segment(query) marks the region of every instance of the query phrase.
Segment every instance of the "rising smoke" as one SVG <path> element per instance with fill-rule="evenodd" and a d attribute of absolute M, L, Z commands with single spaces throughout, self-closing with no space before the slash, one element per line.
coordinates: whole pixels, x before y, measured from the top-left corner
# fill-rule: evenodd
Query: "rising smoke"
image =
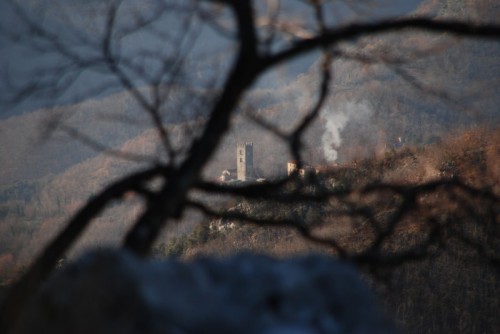
<path fill-rule="evenodd" d="M 358 102 L 345 102 L 337 104 L 335 107 L 327 106 L 321 112 L 321 118 L 324 120 L 325 128 L 321 141 L 325 158 L 328 162 L 333 162 L 337 160 L 338 156 L 338 149 L 342 142 L 341 133 L 345 127 L 350 122 L 363 122 L 368 120 L 371 116 L 373 112 L 372 109 L 367 101 L 362 101 Z"/>

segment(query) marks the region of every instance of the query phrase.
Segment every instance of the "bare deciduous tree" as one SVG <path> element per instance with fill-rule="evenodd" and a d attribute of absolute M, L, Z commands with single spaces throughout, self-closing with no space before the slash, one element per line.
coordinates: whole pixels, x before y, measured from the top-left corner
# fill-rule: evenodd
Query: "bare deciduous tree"
<path fill-rule="evenodd" d="M 109 78 L 99 83 L 86 85 L 78 98 L 91 97 L 112 85 L 128 91 L 140 107 L 143 114 L 155 128 L 162 151 L 158 156 L 149 157 L 149 166 L 115 181 L 90 199 L 66 224 L 64 228 L 45 249 L 22 277 L 9 291 L 2 305 L 1 327 L 4 333 L 15 323 L 27 300 L 93 220 L 114 201 L 119 200 L 128 192 L 134 192 L 144 200 L 143 211 L 123 240 L 123 247 L 141 256 L 147 256 L 162 229 L 182 216 L 187 209 L 195 209 L 211 217 L 222 217 L 243 223 L 278 226 L 295 229 L 305 238 L 329 246 L 341 258 L 374 268 L 391 266 L 435 255 L 452 238 L 458 238 L 497 265 L 500 260 L 494 239 L 482 244 L 452 222 L 468 218 L 487 234 L 498 235 L 498 196 L 492 188 L 477 188 L 458 179 L 445 178 L 422 184 L 399 185 L 380 182 L 339 187 L 329 185 L 327 181 L 340 171 L 330 171 L 319 177 L 304 179 L 294 175 L 266 182 L 232 186 L 204 180 L 202 170 L 213 157 L 247 93 L 255 82 L 271 69 L 311 52 L 321 51 L 320 81 L 314 102 L 291 130 L 282 129 L 256 114 L 250 114 L 252 120 L 287 144 L 290 154 L 301 166 L 305 132 L 317 117 L 328 96 L 332 79 L 331 62 L 339 58 L 350 57 L 365 63 L 381 62 L 395 66 L 398 74 L 423 91 L 427 89 L 412 75 L 397 67 L 400 59 L 352 52 L 342 47 L 343 43 L 374 37 L 384 33 L 425 32 L 437 34 L 444 33 L 465 38 L 500 39 L 500 25 L 415 17 L 348 22 L 332 21 L 332 9 L 326 1 L 299 1 L 301 8 L 307 8 L 311 14 L 308 18 L 295 17 L 279 6 L 279 1 L 249 1 L 149 1 L 138 7 L 125 1 L 102 2 L 97 16 L 102 28 L 96 28 L 95 35 L 54 31 L 33 18 L 18 2 L 9 1 L 10 7 L 27 29 L 18 36 L 2 26 L 3 33 L 14 39 L 24 39 L 41 52 L 56 53 L 58 61 L 34 69 L 32 79 L 20 86 L 13 82 L 17 92 L 13 102 L 34 97 L 45 98 L 62 96 L 85 73 L 96 73 L 97 78 Z M 203 119 L 201 128 L 191 129 L 191 137 L 179 146 L 174 143 L 166 123 L 165 105 L 172 86 L 193 80 L 188 71 L 196 68 L 190 56 L 202 31 L 201 23 L 227 39 L 232 58 L 229 66 L 220 65 L 220 75 L 202 83 L 217 86 L 210 94 L 188 104 L 186 108 L 198 110 Z M 198 193 L 233 196 L 252 202 L 267 202 L 277 206 L 306 203 L 328 203 L 328 215 L 342 219 L 348 217 L 359 222 L 374 238 L 355 250 L 339 241 L 335 236 L 319 236 L 311 226 L 290 215 L 258 215 L 254 212 L 220 210 L 197 197 Z M 421 223 L 419 239 L 405 247 L 390 250 L 390 239 L 413 217 L 419 217 Z M 144 161 L 143 157 L 126 152 L 116 152 L 56 120 L 51 126 L 78 138 L 90 146 L 128 159 Z M 138 31 L 146 31 L 155 43 L 163 43 L 162 47 L 134 49 L 126 38 L 139 42 L 134 36 Z M 437 204 L 428 198 L 440 193 L 457 207 L 453 217 L 441 215 Z M 390 198 L 391 210 L 380 215 L 380 198 Z M 345 6 L 356 6 L 351 1 L 344 1 Z M 158 182 L 159 187 L 150 187 L 152 181 Z"/>

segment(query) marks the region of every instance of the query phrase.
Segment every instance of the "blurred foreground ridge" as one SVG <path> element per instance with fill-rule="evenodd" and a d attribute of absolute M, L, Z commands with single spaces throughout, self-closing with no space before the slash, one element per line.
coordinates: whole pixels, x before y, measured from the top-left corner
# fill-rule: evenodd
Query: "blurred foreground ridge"
<path fill-rule="evenodd" d="M 368 288 L 364 286 L 355 270 L 348 265 L 323 256 L 313 256 L 284 260 L 277 260 L 262 256 L 240 255 L 224 260 L 202 259 L 189 263 L 184 263 L 173 260 L 155 262 L 142 260 L 122 251 L 98 251 L 86 255 L 74 264 L 69 265 L 52 276 L 31 303 L 14 331 L 18 333 L 239 333 L 390 333 L 393 329 L 383 317 Z"/>

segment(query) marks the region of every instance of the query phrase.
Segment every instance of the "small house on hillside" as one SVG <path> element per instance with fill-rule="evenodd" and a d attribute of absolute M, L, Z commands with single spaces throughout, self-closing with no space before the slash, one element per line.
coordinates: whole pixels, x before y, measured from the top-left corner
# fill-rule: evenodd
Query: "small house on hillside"
<path fill-rule="evenodd" d="M 223 182 L 227 182 L 237 180 L 237 169 L 235 168 L 231 169 L 224 169 L 219 177 L 219 181 Z"/>
<path fill-rule="evenodd" d="M 304 163 L 301 164 L 301 168 L 299 168 L 299 164 L 295 161 L 289 161 L 287 164 L 287 175 L 289 176 L 295 173 L 296 173 L 302 177 L 309 174 L 315 174 L 318 172 L 315 168 Z"/>

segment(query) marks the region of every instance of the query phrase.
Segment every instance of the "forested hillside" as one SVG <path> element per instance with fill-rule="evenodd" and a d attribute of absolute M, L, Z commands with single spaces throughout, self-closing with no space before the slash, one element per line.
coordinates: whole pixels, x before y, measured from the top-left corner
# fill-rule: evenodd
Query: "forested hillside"
<path fill-rule="evenodd" d="M 286 262 L 279 275 L 294 288 L 285 296 L 277 283 L 277 293 L 259 296 L 273 276 L 253 270 L 264 260 L 271 269 L 284 258 L 320 253 L 321 263 L 344 262 L 360 271 L 364 282 L 378 295 L 387 314 L 404 333 L 500 333 L 500 255 L 500 57 L 500 7 L 497 0 L 322 1 L 227 1 L 169 0 L 80 2 L 76 0 L 0 1 L 0 44 L 7 45 L 0 57 L 0 333 L 29 333 L 38 318 L 50 332 L 71 332 L 89 328 L 120 328 L 116 332 L 152 333 L 170 331 L 196 333 L 205 328 L 224 333 L 243 326 L 236 308 L 227 314 L 216 304 L 201 305 L 200 321 L 194 325 L 192 311 L 205 296 L 218 295 L 230 281 L 219 266 L 219 258 L 250 252 L 256 266 L 237 263 L 240 278 L 257 278 L 255 290 L 234 286 L 263 316 L 263 323 L 241 332 L 350 332 L 335 316 L 341 314 L 357 325 L 356 314 L 321 295 L 332 286 L 349 304 L 349 296 L 329 279 L 308 280 L 306 260 L 297 281 Z M 153 258 L 174 260 L 159 277 L 155 262 L 142 266 Z M 170 268 L 179 275 L 179 296 L 168 279 Z M 212 262 L 203 276 L 191 264 Z M 103 297 L 102 310 L 93 306 L 95 294 Z M 205 312 L 206 308 L 219 313 L 221 321 Z M 270 326 L 268 314 L 281 320 Z M 200 288 L 195 297 L 188 281 Z M 287 312 L 300 304 L 297 315 Z M 164 304 L 163 294 L 175 296 Z M 388 326 L 379 314 L 369 312 Z M 308 294 L 322 297 L 315 302 Z"/>
<path fill-rule="evenodd" d="M 478 40 L 445 39 L 446 35 L 409 34 L 399 33 L 383 35 L 374 39 L 356 41 L 362 45 L 361 52 L 353 53 L 348 42 L 339 48 L 340 55 L 333 65 L 331 94 L 318 119 L 306 134 L 306 157 L 312 165 L 350 164 L 365 158 L 389 159 L 394 149 L 427 150 L 434 152 L 428 145 L 439 145 L 438 152 L 419 155 L 417 169 L 409 159 L 402 168 L 383 170 L 384 175 L 404 176 L 414 182 L 430 179 L 444 173 L 453 173 L 455 163 L 442 161 L 444 156 L 460 156 L 460 152 L 441 154 L 451 135 L 483 126 L 487 129 L 478 149 L 487 152 L 498 150 L 491 136 L 498 132 L 500 96 L 496 90 L 498 83 L 500 44 Z M 157 137 L 138 106 L 126 91 L 97 99 L 32 112 L 0 121 L 0 256 L 7 276 L 25 266 L 34 254 L 49 240 L 73 212 L 105 184 L 155 159 Z M 204 170 L 206 176 L 215 180 L 223 169 L 234 168 L 236 142 L 254 141 L 256 167 L 262 177 L 271 178 L 286 173 L 286 163 L 291 157 L 285 143 L 253 121 L 257 117 L 285 129 L 290 128 L 306 113 L 315 97 L 313 93 L 318 86 L 317 63 L 313 62 L 307 71 L 280 85 L 256 89 L 250 92 L 234 120 L 232 129 L 219 147 L 216 157 Z M 164 119 L 179 143 L 185 136 L 195 136 L 206 115 L 190 102 L 196 97 L 205 96 L 208 100 L 214 92 L 177 86 L 164 88 L 170 95 L 168 106 L 163 112 Z M 500 15 L 494 0 L 472 1 L 429 1 L 422 2 L 412 15 L 425 15 L 433 17 L 467 17 L 471 19 L 494 20 Z M 112 212 L 102 217 L 84 239 L 83 244 L 104 244 L 114 241 L 138 212 L 131 197 L 130 204 L 114 208 Z M 499 178 L 492 159 L 488 158 L 488 176 Z M 114 151 L 128 152 L 133 157 L 146 158 L 138 162 L 130 157 L 113 155 Z M 188 223 L 176 231 L 183 234 L 193 226 Z M 326 141 L 337 136 L 341 138 L 333 143 Z M 395 44 L 399 45 L 397 52 L 390 47 Z"/>
<path fill-rule="evenodd" d="M 488 333 L 500 330 L 500 323 L 495 314 L 499 307 L 500 282 L 498 278 L 498 263 L 488 258 L 499 251 L 489 227 L 498 217 L 498 208 L 488 207 L 486 203 L 472 199 L 462 192 L 452 193 L 438 189 L 419 199 L 426 209 L 409 215 L 395 231 L 383 248 L 388 252 L 394 252 L 419 242 L 429 231 L 428 219 L 439 219 L 439 226 L 447 226 L 443 243 L 435 245 L 437 252 L 432 256 L 373 271 L 365 271 L 365 278 L 378 291 L 390 314 L 394 315 L 403 333 L 441 333 L 450 332 L 473 333 Z M 428 182 L 438 178 L 453 180 L 458 179 L 468 186 L 489 189 L 498 196 L 500 192 L 500 138 L 498 130 L 493 132 L 477 129 L 447 137 L 442 143 L 418 147 L 410 147 L 389 151 L 383 157 L 363 160 L 336 167 L 329 175 L 316 175 L 341 191 L 346 187 L 360 187 L 378 182 L 388 182 L 401 185 Z M 223 257 L 241 251 L 261 253 L 281 257 L 310 253 L 337 254 L 333 248 L 304 239 L 300 232 L 289 228 L 243 224 L 236 219 L 222 218 L 197 226 L 191 234 L 164 242 L 155 249 L 158 257 L 171 256 L 191 259 L 209 255 Z M 370 224 L 353 216 L 341 218 L 331 213 L 338 209 L 335 203 L 308 203 L 301 206 L 261 202 L 236 202 L 228 210 L 228 216 L 237 212 L 258 215 L 270 214 L 275 218 L 294 218 L 313 229 L 313 234 L 321 237 L 335 236 L 337 243 L 349 251 L 356 252 L 371 244 L 376 234 Z M 373 215 L 380 217 L 392 213 L 394 199 L 388 193 L 386 198 L 380 198 Z M 479 205 L 475 208 L 486 215 L 479 218 L 456 206 Z M 475 242 L 482 246 L 474 249 Z"/>

